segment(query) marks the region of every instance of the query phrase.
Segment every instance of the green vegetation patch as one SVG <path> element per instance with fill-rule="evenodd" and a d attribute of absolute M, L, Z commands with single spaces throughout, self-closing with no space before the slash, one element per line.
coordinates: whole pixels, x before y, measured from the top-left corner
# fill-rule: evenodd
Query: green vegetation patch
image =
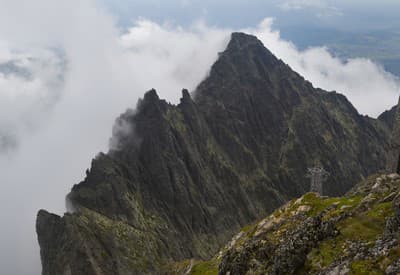
<path fill-rule="evenodd" d="M 361 196 L 356 196 L 348 198 L 347 197 L 331 198 L 322 198 L 318 196 L 314 193 L 308 193 L 303 197 L 302 204 L 311 206 L 311 210 L 307 212 L 308 216 L 316 216 L 329 207 L 335 205 L 335 210 L 332 210 L 328 217 L 331 217 L 335 215 L 340 214 L 344 212 L 352 209 L 359 204 L 361 200 Z"/>
<path fill-rule="evenodd" d="M 385 226 L 386 218 L 393 215 L 392 202 L 375 204 L 369 211 L 359 213 L 355 213 L 351 216 L 339 222 L 337 226 L 340 232 L 338 236 L 334 238 L 328 239 L 320 243 L 318 247 L 314 249 L 309 253 L 304 269 L 308 273 L 316 273 L 320 270 L 327 267 L 344 255 L 343 252 L 347 246 L 347 241 L 357 241 L 368 242 L 372 245 L 377 238 L 381 236 Z M 302 204 L 306 204 L 312 207 L 308 214 L 312 216 L 316 215 L 331 205 L 336 205 L 323 217 L 326 219 L 353 210 L 362 200 L 361 196 L 321 199 L 314 194 L 307 194 L 303 199 Z M 389 265 L 382 262 L 386 259 L 375 259 L 368 261 L 356 261 L 351 265 L 352 274 L 381 274 L 382 267 Z M 385 262 L 393 262 L 389 258 Z M 392 254 L 395 255 L 397 251 L 393 250 Z"/>
<path fill-rule="evenodd" d="M 254 226 L 252 225 L 248 225 L 244 226 L 241 230 L 242 232 L 247 233 L 253 229 L 254 229 Z"/>
<path fill-rule="evenodd" d="M 192 269 L 190 274 L 195 275 L 217 275 L 218 273 L 219 260 L 213 259 L 212 260 L 204 262 L 199 262 L 194 265 Z"/>
<path fill-rule="evenodd" d="M 330 239 L 321 243 L 318 248 L 313 249 L 308 255 L 308 259 L 305 265 L 307 271 L 313 273 L 317 273 L 322 268 L 326 268 L 342 255 L 343 251 L 343 243 L 339 240 L 334 239 Z"/>
<path fill-rule="evenodd" d="M 365 275 L 363 274 L 377 275 L 382 274 L 382 270 L 381 272 L 380 269 L 377 268 L 378 265 L 377 265 L 376 261 L 370 260 L 365 260 L 361 261 L 356 261 L 351 264 L 351 270 L 350 274 L 356 274 Z"/>
<path fill-rule="evenodd" d="M 385 227 L 386 218 L 393 214 L 392 206 L 390 202 L 384 203 L 377 204 L 369 211 L 354 217 L 351 217 L 343 221 L 339 226 L 342 235 L 350 240 L 354 239 L 366 241 L 375 241 L 378 236 L 382 234 Z"/>
<path fill-rule="evenodd" d="M 355 217 L 351 217 L 343 221 L 339 226 L 340 232 L 346 239 L 351 240 L 371 241 L 375 241 L 379 235 L 383 233 L 383 224 L 382 219 L 368 216 L 363 214 L 363 215 Z"/>
<path fill-rule="evenodd" d="M 381 220 L 383 221 L 388 217 L 393 215 L 394 214 L 393 211 L 392 202 L 388 202 L 384 203 L 380 203 L 376 205 L 369 211 L 367 215 L 370 217 L 376 218 Z"/>

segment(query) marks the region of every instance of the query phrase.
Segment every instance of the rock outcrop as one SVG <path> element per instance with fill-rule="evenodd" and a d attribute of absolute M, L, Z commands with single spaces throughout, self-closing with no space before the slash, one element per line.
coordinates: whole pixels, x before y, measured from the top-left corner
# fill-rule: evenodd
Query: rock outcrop
<path fill-rule="evenodd" d="M 309 193 L 298 199 L 294 199 L 268 217 L 255 224 L 246 227 L 223 249 L 210 262 L 196 263 L 191 270 L 196 270 L 199 266 L 208 267 L 201 271 L 205 274 L 218 274 L 222 275 L 231 274 L 400 274 L 400 245 L 399 241 L 400 233 L 400 176 L 396 174 L 372 176 L 343 197 L 321 197 L 315 193 Z"/>
<path fill-rule="evenodd" d="M 290 199 L 306 193 L 311 188 L 305 176 L 308 166 L 321 165 L 332 174 L 323 189 L 330 195 L 343 194 L 364 177 L 385 167 L 386 152 L 389 141 L 389 128 L 379 120 L 361 116 L 343 95 L 318 89 L 269 52 L 256 37 L 240 33 L 234 33 L 227 48 L 212 67 L 209 76 L 198 86 L 193 97 L 184 89 L 179 106 L 172 105 L 159 98 L 155 90 L 147 92 L 135 111 L 129 110 L 117 119 L 112 140 L 112 149 L 107 154 L 101 153 L 94 159 L 85 179 L 73 187 L 67 199 L 75 212 L 61 217 L 42 211 L 38 214 L 37 229 L 44 275 L 63 274 L 127 274 L 162 273 L 170 263 L 192 258 L 207 259 L 228 241 L 241 227 L 267 215 Z M 334 234 L 334 228 L 317 218 L 311 218 L 303 230 L 316 230 L 318 241 Z M 293 251 L 281 247 L 281 260 Z M 322 224 L 325 229 L 321 232 L 315 227 Z M 313 237 L 298 232 L 299 237 Z M 314 247 L 308 246 L 305 253 Z"/>

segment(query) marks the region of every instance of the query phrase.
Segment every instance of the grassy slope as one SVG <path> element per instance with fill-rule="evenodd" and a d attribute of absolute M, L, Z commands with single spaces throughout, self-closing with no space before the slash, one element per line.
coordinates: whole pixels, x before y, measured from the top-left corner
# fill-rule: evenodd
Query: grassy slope
<path fill-rule="evenodd" d="M 400 257 L 400 245 L 398 244 L 390 248 L 384 256 L 380 255 L 359 259 L 353 255 L 352 249 L 356 244 L 358 249 L 372 249 L 382 237 L 385 229 L 386 220 L 394 215 L 392 198 L 400 192 L 400 179 L 393 180 L 385 176 L 381 176 L 382 184 L 376 185 L 378 176 L 373 176 L 358 186 L 346 196 L 334 198 L 321 197 L 313 193 L 308 193 L 299 199 L 291 201 L 268 217 L 252 225 L 247 226 L 223 249 L 211 261 L 192 263 L 191 274 L 218 274 L 218 267 L 224 255 L 229 251 L 235 250 L 239 251 L 247 248 L 249 242 L 270 242 L 278 244 L 284 242 L 286 233 L 294 229 L 308 217 L 314 217 L 321 214 L 323 220 L 328 220 L 340 216 L 345 217 L 338 221 L 335 225 L 339 233 L 334 237 L 325 239 L 318 243 L 309 253 L 303 267 L 299 269 L 297 273 L 314 274 L 322 270 L 327 270 L 336 263 L 348 261 L 349 274 L 383 274 L 386 268 Z"/>

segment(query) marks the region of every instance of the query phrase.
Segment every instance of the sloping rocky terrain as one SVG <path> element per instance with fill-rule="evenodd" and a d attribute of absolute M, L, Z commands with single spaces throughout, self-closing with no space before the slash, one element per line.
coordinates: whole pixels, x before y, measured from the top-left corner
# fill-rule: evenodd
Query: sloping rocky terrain
<path fill-rule="evenodd" d="M 306 174 L 307 168 L 318 164 L 331 173 L 324 189 L 325 195 L 342 195 L 363 178 L 384 168 L 389 139 L 390 127 L 382 121 L 361 116 L 343 95 L 318 89 L 269 52 L 256 37 L 240 33 L 234 33 L 225 51 L 220 54 L 207 77 L 191 96 L 187 90 L 183 91 L 180 104 L 173 105 L 159 98 L 155 90 L 147 92 L 134 111 L 129 110 L 117 119 L 112 139 L 112 149 L 107 153 L 100 153 L 93 161 L 85 179 L 73 187 L 67 198 L 67 203 L 73 211 L 60 217 L 41 210 L 37 218 L 37 229 L 44 274 L 139 274 L 164 272 L 169 264 L 187 259 L 209 259 L 242 227 L 266 216 L 292 198 L 302 196 L 310 187 Z M 337 233 L 327 225 L 327 231 L 321 233 L 323 238 Z M 321 220 L 310 220 L 310 228 Z"/>
<path fill-rule="evenodd" d="M 384 112 L 378 117 L 378 121 L 379 120 L 386 124 L 386 126 L 393 130 L 395 122 L 395 118 L 397 111 L 397 105 L 391 108 L 391 109 Z"/>
<path fill-rule="evenodd" d="M 188 273 L 215 274 L 398 274 L 400 270 L 400 176 L 396 174 L 386 174 L 372 176 L 360 184 L 343 197 L 322 197 L 315 193 L 309 193 L 297 199 L 292 200 L 269 216 L 252 225 L 243 228 L 224 249 L 219 252 L 211 261 L 195 263 Z"/>

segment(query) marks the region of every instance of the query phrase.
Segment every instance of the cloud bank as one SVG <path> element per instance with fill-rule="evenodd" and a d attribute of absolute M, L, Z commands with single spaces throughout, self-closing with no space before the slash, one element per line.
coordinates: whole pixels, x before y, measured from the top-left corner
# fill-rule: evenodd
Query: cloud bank
<path fill-rule="evenodd" d="M 128 107 L 134 107 L 138 98 L 151 88 L 156 88 L 161 97 L 176 103 L 183 87 L 193 89 L 207 74 L 218 53 L 224 49 L 232 30 L 213 28 L 201 22 L 185 27 L 157 23 L 142 19 L 135 22 L 127 31 L 123 32 L 117 26 L 113 17 L 95 1 L 60 1 L 46 0 L 36 1 L 20 0 L 12 1 L 0 0 L 0 107 L 0 213 L 1 227 L 0 274 L 40 274 L 39 252 L 34 231 L 35 216 L 38 209 L 43 208 L 61 214 L 65 211 L 64 198 L 71 186 L 82 179 L 91 159 L 100 151 L 107 151 L 113 123 L 117 116 Z M 278 32 L 272 29 L 273 20 L 267 18 L 257 27 L 243 30 L 258 36 L 271 51 L 317 86 L 346 94 L 361 112 L 375 115 L 395 104 L 399 89 L 398 81 L 380 67 L 367 60 L 359 59 L 344 62 L 334 57 L 324 48 L 315 48 L 300 52 L 289 42 L 281 39 Z"/>
<path fill-rule="evenodd" d="M 1 225 L 0 274 L 40 274 L 40 260 L 35 231 L 36 213 L 41 207 L 60 214 L 65 211 L 64 198 L 74 184 L 83 179 L 85 170 L 90 164 L 91 159 L 100 151 L 107 151 L 114 121 L 127 107 L 133 107 L 146 90 L 157 88 L 161 96 L 172 102 L 176 101 L 183 87 L 191 89 L 203 78 L 221 50 L 225 47 L 228 37 L 226 31 L 211 28 L 198 23 L 186 29 L 174 26 L 160 25 L 144 20 L 137 21 L 128 32 L 122 33 L 115 24 L 113 18 L 93 1 L 81 1 L 78 6 L 74 1 L 56 3 L 51 0 L 34 3 L 20 0 L 15 3 L 0 0 L 0 50 L 0 203 L 2 210 L 0 214 Z M 20 6 L 25 6 L 29 13 L 21 15 Z"/>

